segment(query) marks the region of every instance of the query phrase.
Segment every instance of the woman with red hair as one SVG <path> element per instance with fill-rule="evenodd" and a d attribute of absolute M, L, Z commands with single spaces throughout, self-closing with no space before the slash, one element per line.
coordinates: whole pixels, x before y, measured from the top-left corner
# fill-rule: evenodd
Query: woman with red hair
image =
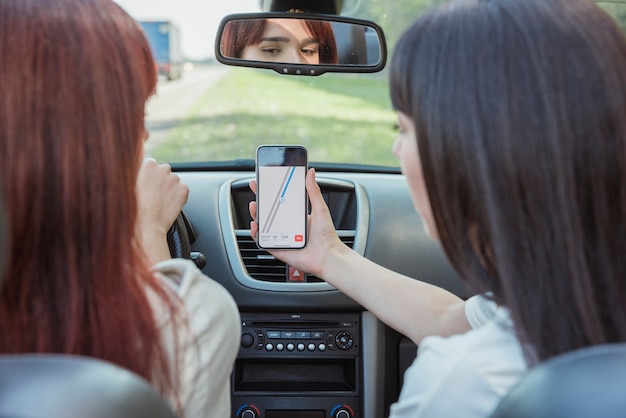
<path fill-rule="evenodd" d="M 139 25 L 112 0 L 5 0 L 0 3 L 0 187 L 6 194 L 11 240 L 5 285 L 0 294 L 0 353 L 63 353 L 96 357 L 116 363 L 146 378 L 170 401 L 179 414 L 188 417 L 224 417 L 230 415 L 229 379 L 239 343 L 239 315 L 233 298 L 221 285 L 203 275 L 190 260 L 171 260 L 165 235 L 187 199 L 188 189 L 168 167 L 143 158 L 145 102 L 156 89 L 155 67 L 149 46 Z"/>

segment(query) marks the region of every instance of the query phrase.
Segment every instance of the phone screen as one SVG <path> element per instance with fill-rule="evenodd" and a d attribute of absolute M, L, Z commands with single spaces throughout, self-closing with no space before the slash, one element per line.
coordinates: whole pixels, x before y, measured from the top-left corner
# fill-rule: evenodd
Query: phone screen
<path fill-rule="evenodd" d="M 257 148 L 257 216 L 258 226 L 257 245 L 262 248 L 303 248 L 306 244 L 307 200 L 305 185 L 305 181 L 307 166 L 307 153 L 305 148 L 301 146 L 267 145 Z"/>

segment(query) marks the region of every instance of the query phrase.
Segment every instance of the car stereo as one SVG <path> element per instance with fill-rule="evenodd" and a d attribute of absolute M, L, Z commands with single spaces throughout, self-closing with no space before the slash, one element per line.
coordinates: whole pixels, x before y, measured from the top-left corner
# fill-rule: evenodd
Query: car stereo
<path fill-rule="evenodd" d="M 360 326 L 358 313 L 323 314 L 307 313 L 294 314 L 242 313 L 242 332 L 241 345 L 232 376 L 232 413 L 235 418 L 348 418 L 361 416 L 361 387 Z"/>

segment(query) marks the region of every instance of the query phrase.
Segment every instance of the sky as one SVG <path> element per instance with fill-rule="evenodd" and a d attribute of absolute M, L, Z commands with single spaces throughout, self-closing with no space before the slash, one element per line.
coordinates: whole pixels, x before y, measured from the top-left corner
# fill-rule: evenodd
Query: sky
<path fill-rule="evenodd" d="M 121 6 L 133 17 L 138 20 L 170 20 L 179 26 L 182 46 L 183 55 L 189 59 L 202 59 L 214 56 L 214 41 L 218 25 L 224 16 L 231 13 L 256 12 L 260 11 L 260 0 L 114 0 Z"/>

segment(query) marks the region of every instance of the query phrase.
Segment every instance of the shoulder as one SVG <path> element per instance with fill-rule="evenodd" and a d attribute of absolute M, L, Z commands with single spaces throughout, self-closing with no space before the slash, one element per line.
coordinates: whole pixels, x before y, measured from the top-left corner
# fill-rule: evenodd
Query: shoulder
<path fill-rule="evenodd" d="M 208 288 L 218 289 L 223 287 L 218 283 L 202 273 L 191 260 L 183 259 L 169 259 L 156 264 L 152 267 L 152 271 L 170 287 L 176 291 L 181 297 L 190 293 L 192 288 Z"/>
<path fill-rule="evenodd" d="M 419 355 L 423 360 L 439 361 L 450 364 L 449 371 L 462 371 L 482 376 L 487 380 L 496 374 L 509 373 L 509 369 L 525 371 L 526 367 L 522 348 L 511 325 L 508 315 L 505 311 L 498 311 L 494 318 L 481 327 L 464 333 L 445 338 L 434 336 L 425 338 L 419 348 Z"/>
<path fill-rule="evenodd" d="M 488 416 L 502 398 L 525 372 L 527 368 L 521 347 L 511 328 L 498 321 L 494 320 L 477 329 L 471 330 L 466 333 L 446 338 L 432 336 L 424 339 L 419 348 L 418 355 L 412 366 L 407 370 L 399 401 L 392 406 L 392 418 L 408 417 L 449 416 L 480 417 Z"/>
<path fill-rule="evenodd" d="M 202 273 L 191 260 L 179 259 L 171 259 L 157 264 L 152 268 L 156 275 L 162 279 L 165 284 L 173 289 L 182 302 L 189 326 L 197 343 L 211 345 L 216 341 L 220 341 L 223 347 L 230 349 L 238 345 L 240 336 L 240 315 L 236 303 L 230 293 L 219 283 Z"/>
<path fill-rule="evenodd" d="M 491 295 L 488 293 L 484 294 L 476 295 L 468 299 L 465 303 L 465 314 L 469 323 L 472 328 L 479 328 L 493 319 L 497 316 L 503 317 L 508 315 L 508 310 L 504 307 L 499 306 L 491 299 Z"/>
<path fill-rule="evenodd" d="M 179 259 L 171 259 L 157 264 L 153 268 L 155 275 L 174 291 L 181 300 L 189 326 L 197 341 L 201 342 L 203 339 L 220 340 L 224 343 L 238 344 L 240 321 L 238 308 L 231 294 L 219 283 L 202 273 L 191 260 Z"/>
<path fill-rule="evenodd" d="M 205 314 L 207 310 L 219 312 L 228 311 L 237 311 L 236 303 L 228 291 L 219 283 L 202 273 L 191 260 L 179 259 L 171 259 L 156 264 L 152 269 L 155 274 L 182 299 L 190 314 L 196 309 L 202 308 Z"/>

